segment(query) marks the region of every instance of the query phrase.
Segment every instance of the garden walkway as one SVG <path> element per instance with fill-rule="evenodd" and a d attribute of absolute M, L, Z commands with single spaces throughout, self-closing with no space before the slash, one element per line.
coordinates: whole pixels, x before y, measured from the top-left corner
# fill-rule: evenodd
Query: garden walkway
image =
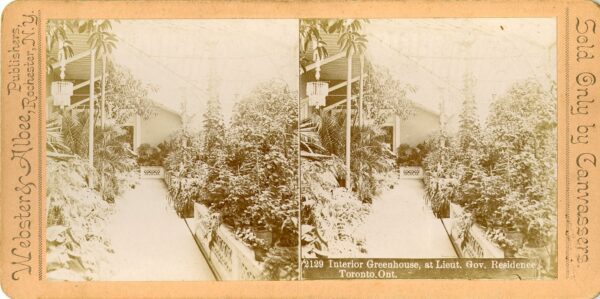
<path fill-rule="evenodd" d="M 165 280 L 214 280 L 213 274 L 198 248 L 184 220 L 178 217 L 166 199 L 167 189 L 163 181 L 158 179 L 142 179 L 135 189 L 129 190 L 116 200 L 115 214 L 113 215 L 107 228 L 107 232 L 115 252 L 110 258 L 110 267 L 113 274 L 105 280 L 128 281 L 148 280 L 152 281 Z"/>
<path fill-rule="evenodd" d="M 440 220 L 436 218 L 424 200 L 424 189 L 423 184 L 420 180 L 400 179 L 393 189 L 386 190 L 379 196 L 373 200 L 371 213 L 366 220 L 365 228 L 367 256 L 375 258 L 433 258 L 456 257 L 454 249 Z"/>

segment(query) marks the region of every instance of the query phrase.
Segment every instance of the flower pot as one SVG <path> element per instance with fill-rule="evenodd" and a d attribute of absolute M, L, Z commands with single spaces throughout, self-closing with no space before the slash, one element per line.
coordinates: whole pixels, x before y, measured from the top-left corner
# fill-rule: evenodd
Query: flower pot
<path fill-rule="evenodd" d="M 522 247 L 524 242 L 524 233 L 523 233 L 519 231 L 509 231 L 507 232 L 506 233 L 506 238 L 509 240 L 514 244 L 514 248 L 518 250 L 518 249 Z"/>
<path fill-rule="evenodd" d="M 434 211 L 435 216 L 440 219 L 445 218 L 450 218 L 450 206 L 448 201 L 446 201 L 442 203 L 441 202 L 439 207 L 437 207 L 436 211 Z"/>
<path fill-rule="evenodd" d="M 264 261 L 267 254 L 267 250 L 261 247 L 254 247 L 253 249 L 256 261 L 262 262 Z"/>
<path fill-rule="evenodd" d="M 273 242 L 273 233 L 269 230 L 264 229 L 262 230 L 254 230 L 254 234 L 256 235 L 256 238 L 262 240 L 265 246 L 270 247 L 272 246 Z"/>
<path fill-rule="evenodd" d="M 524 257 L 533 258 L 538 258 L 540 261 L 542 267 L 546 269 L 551 266 L 551 259 L 548 248 L 545 246 L 534 246 L 527 244 L 523 246 L 523 250 L 527 252 L 526 256 L 522 256 Z"/>
<path fill-rule="evenodd" d="M 194 209 L 193 202 L 190 202 L 183 204 L 183 206 L 179 208 L 178 209 L 177 213 L 180 217 L 181 218 L 193 218 L 194 216 Z"/>
<path fill-rule="evenodd" d="M 502 249 L 504 256 L 504 258 L 511 258 L 515 257 L 515 255 L 517 251 L 513 248 L 509 247 L 503 247 Z"/>

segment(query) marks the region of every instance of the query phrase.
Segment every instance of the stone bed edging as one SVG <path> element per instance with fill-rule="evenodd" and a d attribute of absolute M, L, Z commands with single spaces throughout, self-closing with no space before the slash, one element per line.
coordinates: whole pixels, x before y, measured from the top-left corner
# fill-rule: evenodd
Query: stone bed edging
<path fill-rule="evenodd" d="M 450 203 L 450 218 L 441 218 L 449 234 L 451 240 L 460 257 L 473 258 L 504 258 L 504 251 L 499 246 L 488 240 L 483 229 L 480 225 L 474 223 L 469 229 L 465 237 L 466 240 L 460 237 L 460 229 L 458 223 L 459 220 L 465 213 L 464 209 L 455 203 Z"/>
<path fill-rule="evenodd" d="M 260 280 L 262 275 L 263 269 L 262 265 L 255 260 L 253 250 L 237 239 L 233 233 L 228 228 L 223 225 L 219 225 L 213 245 L 209 246 L 211 236 L 209 228 L 206 221 L 210 219 L 211 215 L 207 207 L 199 203 L 194 203 L 194 218 L 195 225 L 192 226 L 194 236 L 197 240 L 200 247 L 207 260 L 221 280 Z"/>

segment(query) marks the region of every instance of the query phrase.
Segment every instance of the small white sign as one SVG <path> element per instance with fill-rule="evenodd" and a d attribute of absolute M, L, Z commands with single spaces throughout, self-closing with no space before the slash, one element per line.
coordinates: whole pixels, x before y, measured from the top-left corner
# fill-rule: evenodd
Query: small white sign
<path fill-rule="evenodd" d="M 422 179 L 423 177 L 423 168 L 421 167 L 414 167 L 410 166 L 408 167 L 400 167 L 400 178 L 403 179 Z"/>
<path fill-rule="evenodd" d="M 140 169 L 140 176 L 142 179 L 146 179 L 151 178 L 149 179 L 157 178 L 155 179 L 164 178 L 164 168 L 160 166 L 141 166 Z"/>

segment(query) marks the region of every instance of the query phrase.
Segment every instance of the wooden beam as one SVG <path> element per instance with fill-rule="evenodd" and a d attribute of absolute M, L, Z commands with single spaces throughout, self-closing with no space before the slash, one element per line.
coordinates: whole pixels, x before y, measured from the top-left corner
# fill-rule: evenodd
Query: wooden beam
<path fill-rule="evenodd" d="M 90 80 L 86 80 L 88 81 L 82 82 L 74 86 L 73 87 L 73 91 L 80 89 L 80 88 L 88 86 L 90 84 Z M 48 101 L 52 100 L 52 96 L 48 96 L 46 99 L 46 101 Z M 96 76 L 96 78 L 94 78 L 94 83 L 97 79 L 98 80 L 103 76 Z M 88 100 L 89 102 L 89 97 Z"/>
<path fill-rule="evenodd" d="M 67 59 L 66 60 L 66 64 L 73 62 L 90 55 L 90 50 L 88 50 L 83 52 L 82 52 L 75 55 Z M 55 69 L 59 68 L 60 67 L 60 63 L 58 62 L 52 64 L 52 68 Z"/>
<path fill-rule="evenodd" d="M 344 98 L 344 100 L 342 100 L 331 105 L 323 108 L 323 112 L 326 112 L 331 110 L 341 105 L 346 103 L 347 102 L 347 98 Z M 353 100 L 355 99 L 359 96 L 358 95 L 354 95 L 351 97 Z"/>
<path fill-rule="evenodd" d="M 89 99 L 89 97 L 76 103 L 65 108 L 68 110 L 74 109 L 83 104 L 89 102 L 90 97 Z"/>
<path fill-rule="evenodd" d="M 347 85 L 347 81 L 344 81 L 340 83 L 329 88 L 329 92 L 331 92 L 346 86 Z M 351 83 L 354 83 L 360 80 L 360 76 L 356 76 L 358 77 L 352 78 Z M 366 75 L 365 76 L 366 78 Z"/>
<path fill-rule="evenodd" d="M 78 89 L 89 85 L 90 84 L 90 80 L 88 80 L 84 82 L 78 84 L 73 87 L 73 90 L 77 90 Z M 102 76 L 97 76 L 94 78 L 94 82 L 100 79 L 101 77 Z"/>
<path fill-rule="evenodd" d="M 346 56 L 345 52 L 341 52 L 331 56 L 329 56 L 320 62 L 320 66 L 322 66 L 326 64 L 341 58 L 343 58 Z M 309 65 L 303 70 L 302 69 L 300 74 L 302 74 L 316 68 L 317 67 L 317 63 L 313 63 Z"/>

